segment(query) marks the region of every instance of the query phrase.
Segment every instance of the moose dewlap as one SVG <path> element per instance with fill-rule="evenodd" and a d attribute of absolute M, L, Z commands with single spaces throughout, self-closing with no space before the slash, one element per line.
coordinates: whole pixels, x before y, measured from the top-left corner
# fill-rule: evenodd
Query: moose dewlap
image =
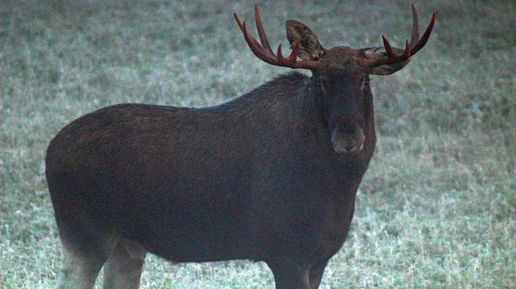
<path fill-rule="evenodd" d="M 107 107 L 80 117 L 64 127 L 50 143 L 46 157 L 46 176 L 64 252 L 58 288 L 93 288 L 98 272 L 104 267 L 104 288 L 138 288 L 144 260 L 148 252 L 174 262 L 198 262 L 243 259 L 263 261 L 272 269 L 277 289 L 318 289 L 327 261 L 343 246 L 353 215 L 356 192 L 375 149 L 373 96 L 369 84 L 369 74 L 387 75 L 402 69 L 428 40 L 436 18 L 436 12 L 424 34 L 420 38 L 416 11 L 413 7 L 414 26 L 411 39 L 403 49 L 393 48 L 385 38 L 383 47 L 354 49 L 346 46 L 325 49 L 310 28 L 297 21 L 287 20 L 287 37 L 293 50 L 289 57 L 282 56 L 281 46 L 275 54 L 268 42 L 256 5 L 255 14 L 260 43 L 249 34 L 246 23 L 235 17 L 252 52 L 263 61 L 273 65 L 312 70 L 312 77 L 295 72 L 280 76 L 242 96 L 216 106 L 196 108 L 184 108 L 139 104 L 123 104 Z"/>

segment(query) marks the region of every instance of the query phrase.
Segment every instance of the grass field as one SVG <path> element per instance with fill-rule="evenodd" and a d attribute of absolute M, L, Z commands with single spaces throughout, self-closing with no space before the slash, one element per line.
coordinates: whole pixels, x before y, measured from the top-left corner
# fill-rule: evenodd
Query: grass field
<path fill-rule="evenodd" d="M 331 261 L 320 288 L 516 288 L 516 29 L 516 5 L 513 0 L 415 1 L 422 26 L 426 26 L 433 11 L 439 10 L 438 20 L 429 43 L 404 70 L 392 76 L 374 77 L 372 81 L 377 116 L 378 148 L 359 191 L 352 230 L 343 248 Z M 243 93 L 289 69 L 272 67 L 255 58 L 249 50 L 233 18 L 233 11 L 250 23 L 254 36 L 253 1 L 71 0 L 2 0 L 0 10 L 0 52 L 2 102 L 1 151 L 3 164 L 1 197 L 0 288 L 51 288 L 55 286 L 61 255 L 52 208 L 44 177 L 44 152 L 49 141 L 64 125 L 83 114 L 111 104 L 130 102 L 191 106 L 215 104 Z M 296 19 L 310 25 L 324 46 L 348 45 L 354 47 L 380 46 L 382 33 L 400 47 L 409 36 L 412 23 L 410 2 L 403 0 L 371 1 L 266 1 L 260 2 L 263 20 L 272 44 L 286 46 L 284 23 L 287 19 Z M 239 261 L 205 264 L 171 264 L 150 255 L 145 265 L 142 288 L 273 288 L 272 274 L 264 264 Z"/>

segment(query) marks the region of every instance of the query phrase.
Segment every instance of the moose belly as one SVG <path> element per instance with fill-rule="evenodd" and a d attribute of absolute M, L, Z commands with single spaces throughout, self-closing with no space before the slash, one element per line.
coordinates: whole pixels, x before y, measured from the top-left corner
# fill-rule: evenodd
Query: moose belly
<path fill-rule="evenodd" d="M 137 242 L 149 251 L 169 260 L 179 262 L 210 261 L 247 258 L 252 250 L 250 235 L 247 231 L 248 205 L 245 201 L 239 186 L 215 181 L 200 181 L 198 177 L 186 176 L 177 181 L 170 176 L 159 181 L 148 177 L 134 179 L 129 184 L 122 182 L 116 187 L 112 181 L 108 187 L 97 191 L 98 195 L 92 202 L 95 217 L 98 222 L 107 224 L 110 229 L 120 233 L 122 238 Z M 156 173 L 152 178 L 156 177 L 163 178 Z"/>

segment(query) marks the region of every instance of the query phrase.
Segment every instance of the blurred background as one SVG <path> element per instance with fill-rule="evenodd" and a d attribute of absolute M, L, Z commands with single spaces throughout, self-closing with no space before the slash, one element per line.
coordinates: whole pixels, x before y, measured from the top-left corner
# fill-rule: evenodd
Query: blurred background
<path fill-rule="evenodd" d="M 298 19 L 315 31 L 324 48 L 345 45 L 357 48 L 382 45 L 381 34 L 385 35 L 394 46 L 402 47 L 412 28 L 411 3 L 418 9 L 422 30 L 429 22 L 433 11 L 440 11 L 429 42 L 402 71 L 390 76 L 373 76 L 371 84 L 375 97 L 378 149 L 359 190 L 352 229 L 343 248 L 331 261 L 325 273 L 321 288 L 516 288 L 516 69 L 516 4 L 513 0 L 345 1 L 258 1 L 266 31 L 272 46 L 282 43 L 286 54 L 285 20 Z M 0 263 L 0 288 L 53 288 L 62 256 L 52 208 L 44 177 L 44 154 L 49 141 L 67 123 L 88 112 L 117 103 L 131 102 L 181 106 L 200 106 L 217 104 L 246 92 L 289 70 L 264 64 L 251 53 L 233 17 L 234 12 L 249 23 L 250 32 L 256 37 L 254 22 L 254 1 L 74 0 L 1 0 L 0 5 L 1 130 Z M 274 288 L 272 275 L 264 264 L 245 261 L 173 265 L 153 256 L 147 256 L 141 288 Z"/>

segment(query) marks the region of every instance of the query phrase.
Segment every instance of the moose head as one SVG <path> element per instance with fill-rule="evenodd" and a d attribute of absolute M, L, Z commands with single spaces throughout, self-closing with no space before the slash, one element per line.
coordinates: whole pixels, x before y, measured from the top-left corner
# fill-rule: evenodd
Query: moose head
<path fill-rule="evenodd" d="M 420 37 L 417 11 L 412 5 L 413 17 L 413 28 L 411 42 L 407 41 L 404 49 L 393 48 L 387 39 L 382 35 L 384 47 L 357 48 L 351 48 L 347 46 L 341 46 L 325 49 L 320 43 L 315 33 L 307 25 L 295 20 L 288 20 L 286 24 L 287 38 L 292 49 L 290 56 L 284 58 L 280 44 L 276 55 L 272 50 L 264 30 L 257 5 L 255 5 L 255 12 L 256 24 L 261 44 L 249 34 L 246 24 L 235 13 L 234 15 L 250 48 L 257 57 L 272 65 L 311 70 L 314 77 L 316 92 L 320 97 L 327 109 L 323 114 L 331 134 L 331 141 L 336 152 L 340 154 L 353 154 L 361 151 L 366 141 L 375 142 L 366 138 L 368 134 L 374 139 L 374 134 L 372 94 L 369 84 L 369 75 L 389 75 L 403 68 L 418 51 L 426 45 L 437 17 L 437 12 L 433 13 L 432 19 L 424 34 Z"/>

